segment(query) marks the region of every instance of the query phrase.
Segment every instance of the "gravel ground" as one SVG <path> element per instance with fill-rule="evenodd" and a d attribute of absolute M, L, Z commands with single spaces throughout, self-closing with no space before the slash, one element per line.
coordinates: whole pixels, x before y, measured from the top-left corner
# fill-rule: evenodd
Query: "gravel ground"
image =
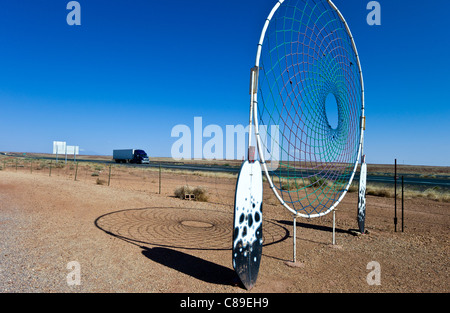
<path fill-rule="evenodd" d="M 106 292 L 197 293 L 249 292 L 237 285 L 231 262 L 232 206 L 226 205 L 183 201 L 170 196 L 130 190 L 125 186 L 111 187 L 41 175 L 0 171 L 0 286 L 0 292 L 62 293 L 83 292 L 91 293 Z M 418 292 L 449 293 L 449 203 L 420 199 L 406 201 L 406 229 L 404 233 L 393 231 L 393 199 L 367 197 L 367 227 L 370 234 L 353 236 L 348 230 L 356 227 L 356 194 L 349 194 L 337 211 L 336 245 L 331 245 L 332 215 L 313 220 L 297 220 L 297 258 L 299 262 L 295 268 L 285 264 L 292 259 L 292 217 L 281 206 L 266 204 L 264 215 L 264 246 L 260 272 L 257 284 L 250 292 L 300 293 L 333 292 Z M 367 279 L 373 270 L 369 264 L 379 264 L 380 273 L 379 285 L 370 285 Z M 74 261 L 79 265 L 80 284 L 70 285 L 76 268 L 67 266 Z"/>

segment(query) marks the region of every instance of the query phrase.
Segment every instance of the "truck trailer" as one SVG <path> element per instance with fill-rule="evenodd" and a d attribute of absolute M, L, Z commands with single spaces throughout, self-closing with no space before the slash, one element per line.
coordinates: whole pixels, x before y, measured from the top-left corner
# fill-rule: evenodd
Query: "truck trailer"
<path fill-rule="evenodd" d="M 122 149 L 120 150 L 113 150 L 113 160 L 117 163 L 132 163 L 145 164 L 149 164 L 149 158 L 147 154 L 144 150 L 138 149 Z"/>

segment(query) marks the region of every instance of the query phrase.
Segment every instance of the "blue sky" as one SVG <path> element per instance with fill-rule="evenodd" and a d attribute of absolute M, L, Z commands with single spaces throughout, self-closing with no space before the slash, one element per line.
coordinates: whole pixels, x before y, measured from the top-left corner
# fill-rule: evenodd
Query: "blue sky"
<path fill-rule="evenodd" d="M 195 116 L 202 116 L 204 126 L 209 124 L 226 125 L 247 124 L 249 99 L 248 91 L 250 70 L 254 63 L 257 43 L 264 22 L 276 0 L 180 0 L 164 1 L 142 0 L 123 1 L 109 0 L 79 0 L 81 7 L 81 26 L 69 26 L 66 22 L 68 0 L 30 1 L 1 1 L 0 5 L 0 151 L 51 152 L 53 140 L 67 141 L 68 145 L 78 145 L 86 153 L 111 155 L 114 148 L 143 148 L 152 156 L 170 156 L 171 147 L 177 138 L 171 138 L 171 129 L 180 123 L 193 127 Z M 366 21 L 368 0 L 334 0 L 336 5 L 344 15 L 353 32 L 361 59 L 365 79 L 367 124 L 365 150 L 369 163 L 392 163 L 396 157 L 399 163 L 450 166 L 449 123 L 450 111 L 447 91 L 450 84 L 448 25 L 450 2 L 441 0 L 430 3 L 414 0 L 381 0 L 381 26 L 369 26 Z"/>

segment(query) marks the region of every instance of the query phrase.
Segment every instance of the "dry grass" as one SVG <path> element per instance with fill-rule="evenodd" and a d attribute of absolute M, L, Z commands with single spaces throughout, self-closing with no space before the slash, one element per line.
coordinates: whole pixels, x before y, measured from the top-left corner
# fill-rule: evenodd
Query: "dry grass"
<path fill-rule="evenodd" d="M 429 188 L 425 190 L 409 189 L 408 188 L 404 190 L 404 195 L 405 199 L 423 198 L 440 202 L 450 202 L 450 193 L 445 191 L 439 190 L 439 188 Z M 379 197 L 394 198 L 395 196 L 395 190 L 393 186 L 382 185 L 378 184 L 372 184 L 368 183 L 366 187 L 366 194 Z M 353 183 L 347 192 L 358 192 L 358 183 Z M 399 187 L 397 190 L 397 197 L 401 197 L 401 190 Z"/>
<path fill-rule="evenodd" d="M 97 177 L 96 184 L 98 185 L 102 185 L 106 184 L 106 181 L 102 179 L 98 178 Z"/>
<path fill-rule="evenodd" d="M 185 199 L 185 195 L 192 194 L 195 196 L 195 201 L 203 202 L 207 202 L 208 201 L 208 197 L 206 188 L 202 187 L 197 187 L 193 188 L 188 186 L 183 186 L 175 189 L 174 194 L 177 197 L 181 199 Z"/>
<path fill-rule="evenodd" d="M 296 180 L 292 182 L 289 182 L 286 178 L 286 181 L 282 183 L 281 188 L 283 190 L 291 191 L 292 190 L 299 190 L 305 187 L 305 183 L 301 182 L 300 180 Z"/>
<path fill-rule="evenodd" d="M 275 177 L 274 178 L 273 182 L 279 184 L 281 180 L 281 189 L 287 191 L 304 189 L 305 188 L 311 188 L 311 187 L 316 189 L 319 188 L 323 189 L 330 186 L 330 183 L 325 179 L 317 176 L 313 176 L 313 177 L 302 179 L 303 178 L 298 178 L 294 180 L 285 178 Z"/>
<path fill-rule="evenodd" d="M 421 192 L 417 192 L 411 191 L 413 192 L 406 192 L 405 195 L 408 198 L 424 198 L 441 202 L 450 202 L 450 193 L 448 192 L 444 192 L 431 188 Z"/>

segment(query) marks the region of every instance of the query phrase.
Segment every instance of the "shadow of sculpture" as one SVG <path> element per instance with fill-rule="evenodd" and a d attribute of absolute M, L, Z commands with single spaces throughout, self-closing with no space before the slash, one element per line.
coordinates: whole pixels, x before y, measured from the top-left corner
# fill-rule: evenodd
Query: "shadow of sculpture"
<path fill-rule="evenodd" d="M 215 284 L 226 285 L 236 285 L 238 278 L 234 270 L 223 266 L 186 253 L 171 249 L 162 247 L 158 247 L 150 248 L 142 247 L 143 249 L 142 254 L 149 259 L 160 264 L 202 281 Z"/>
<path fill-rule="evenodd" d="M 307 229 L 311 229 L 328 232 L 332 232 L 333 228 L 329 226 L 320 225 L 316 225 L 312 224 L 299 222 L 297 220 L 296 224 L 298 228 L 299 227 Z M 353 233 L 349 230 L 345 230 L 340 228 L 335 228 L 335 232 L 338 233 L 352 234 Z M 279 220 L 278 223 L 290 226 L 292 227 L 293 225 L 293 221 Z"/>
<path fill-rule="evenodd" d="M 194 251 L 199 250 L 219 251 L 232 249 L 233 213 L 204 209 L 180 208 L 166 208 L 141 208 L 121 210 L 105 214 L 97 218 L 94 223 L 96 227 L 109 235 L 134 245 L 142 249 L 142 255 L 150 260 L 195 278 L 209 283 L 244 287 L 233 269 L 220 265 L 178 250 L 179 249 Z M 275 244 L 286 240 L 290 235 L 287 229 L 275 221 L 265 219 L 263 227 L 264 246 Z"/>

